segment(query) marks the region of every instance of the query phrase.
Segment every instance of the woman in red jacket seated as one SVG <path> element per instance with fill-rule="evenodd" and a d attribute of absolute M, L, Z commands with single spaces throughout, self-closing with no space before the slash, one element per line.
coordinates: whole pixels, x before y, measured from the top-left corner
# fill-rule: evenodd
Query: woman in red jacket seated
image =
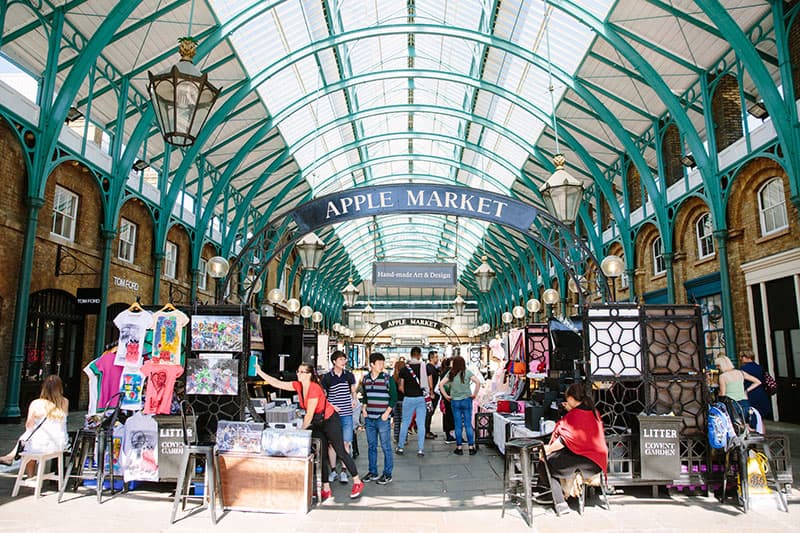
<path fill-rule="evenodd" d="M 556 511 L 559 516 L 569 512 L 569 507 L 565 500 L 558 478 L 566 478 L 572 476 L 579 469 L 586 480 L 601 471 L 606 472 L 608 453 L 604 432 L 604 427 L 599 413 L 595 410 L 591 394 L 583 383 L 573 383 L 565 393 L 566 401 L 563 405 L 568 412 L 556 425 L 550 441 L 544 448 L 550 475 L 550 484 Z"/>

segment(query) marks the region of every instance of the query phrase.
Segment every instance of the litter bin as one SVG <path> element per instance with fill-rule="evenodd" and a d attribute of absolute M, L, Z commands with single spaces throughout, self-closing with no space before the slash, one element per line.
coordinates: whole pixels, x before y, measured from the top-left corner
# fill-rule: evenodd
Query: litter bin
<path fill-rule="evenodd" d="M 641 480 L 665 480 L 672 481 L 680 478 L 681 473 L 680 450 L 680 433 L 682 425 L 682 418 L 677 416 L 640 414 L 638 418 L 640 427 Z"/>

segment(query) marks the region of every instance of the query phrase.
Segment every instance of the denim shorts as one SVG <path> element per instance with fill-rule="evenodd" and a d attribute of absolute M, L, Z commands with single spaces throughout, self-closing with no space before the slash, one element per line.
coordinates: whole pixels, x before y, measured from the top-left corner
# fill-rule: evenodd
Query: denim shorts
<path fill-rule="evenodd" d="M 343 437 L 343 441 L 350 444 L 353 440 L 354 431 L 353 416 L 352 415 L 344 416 L 340 415 L 342 430 Z"/>

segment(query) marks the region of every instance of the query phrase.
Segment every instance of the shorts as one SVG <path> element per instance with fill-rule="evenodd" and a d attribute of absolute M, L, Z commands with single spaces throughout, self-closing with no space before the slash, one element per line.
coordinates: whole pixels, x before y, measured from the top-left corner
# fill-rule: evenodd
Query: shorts
<path fill-rule="evenodd" d="M 354 431 L 353 416 L 351 415 L 346 416 L 340 415 L 342 429 L 343 439 L 344 443 L 352 443 L 353 439 Z"/>

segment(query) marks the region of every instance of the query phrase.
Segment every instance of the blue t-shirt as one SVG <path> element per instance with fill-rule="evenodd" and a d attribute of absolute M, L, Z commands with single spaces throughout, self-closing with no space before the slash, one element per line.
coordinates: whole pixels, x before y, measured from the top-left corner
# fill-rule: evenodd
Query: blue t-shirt
<path fill-rule="evenodd" d="M 330 372 L 324 375 L 321 380 L 321 384 L 327 395 L 329 403 L 338 408 L 340 416 L 350 416 L 353 414 L 352 397 L 352 391 L 351 387 L 355 384 L 355 378 L 353 374 L 347 370 L 342 371 L 341 376 L 337 376 L 332 369 Z"/>

